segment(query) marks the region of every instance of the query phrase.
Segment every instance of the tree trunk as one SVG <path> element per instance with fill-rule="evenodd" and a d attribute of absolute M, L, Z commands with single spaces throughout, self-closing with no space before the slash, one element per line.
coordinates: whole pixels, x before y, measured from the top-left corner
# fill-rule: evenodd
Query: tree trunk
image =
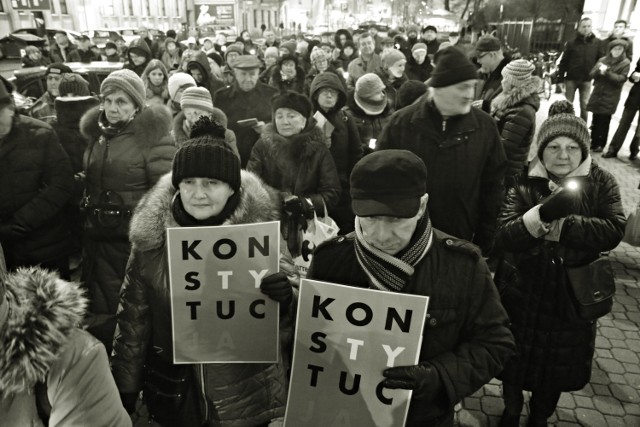
<path fill-rule="evenodd" d="M 462 13 L 461 12 L 460 21 L 463 21 L 466 13 L 467 13 L 471 0 L 466 0 L 465 6 Z"/>

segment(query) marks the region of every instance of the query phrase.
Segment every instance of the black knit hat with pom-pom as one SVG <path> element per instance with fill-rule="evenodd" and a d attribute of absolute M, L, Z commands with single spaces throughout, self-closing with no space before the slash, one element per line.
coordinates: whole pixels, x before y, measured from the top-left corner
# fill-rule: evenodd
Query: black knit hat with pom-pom
<path fill-rule="evenodd" d="M 569 101 L 564 100 L 555 102 L 550 106 L 548 119 L 543 122 L 539 130 L 537 140 L 538 149 L 537 152 L 539 158 L 543 159 L 543 152 L 549 142 L 560 136 L 565 136 L 575 141 L 581 147 L 582 161 L 586 159 L 589 153 L 590 139 L 589 129 L 584 121 L 575 115 L 575 111 L 572 104 Z"/>
<path fill-rule="evenodd" d="M 241 170 L 240 160 L 225 142 L 225 129 L 222 125 L 206 116 L 202 116 L 192 127 L 189 140 L 185 141 L 175 154 L 172 165 L 172 184 L 176 189 L 184 178 L 211 178 L 226 182 L 235 192 L 240 188 L 241 182 L 240 170 Z"/>

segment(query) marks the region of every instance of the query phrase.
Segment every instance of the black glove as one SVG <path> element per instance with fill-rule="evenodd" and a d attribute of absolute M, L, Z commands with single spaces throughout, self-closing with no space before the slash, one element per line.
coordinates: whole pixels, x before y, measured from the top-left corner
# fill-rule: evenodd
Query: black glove
<path fill-rule="evenodd" d="M 267 276 L 262 279 L 260 286 L 261 292 L 265 294 L 271 299 L 280 303 L 280 309 L 285 310 L 291 302 L 293 297 L 293 291 L 292 286 L 286 274 L 282 272 L 278 272 Z"/>
<path fill-rule="evenodd" d="M 407 366 L 402 366 L 385 369 L 383 374 L 386 379 L 382 382 L 383 387 L 391 389 L 405 389 L 414 391 L 413 398 L 430 400 L 434 398 L 441 389 L 441 384 L 440 377 L 436 369 L 428 362 L 422 362 L 417 365 Z"/>
<path fill-rule="evenodd" d="M 285 214 L 297 224 L 302 230 L 306 230 L 307 226 L 307 219 L 313 219 L 314 215 L 314 211 L 313 204 L 308 201 L 304 198 L 301 198 L 297 196 L 288 196 L 283 203 L 283 209 Z"/>
<path fill-rule="evenodd" d="M 10 240 L 14 240 L 23 237 L 26 233 L 26 229 L 22 226 L 15 224 L 12 223 L 8 224 L 0 224 L 0 239 L 9 241 Z"/>
<path fill-rule="evenodd" d="M 128 414 L 132 414 L 136 412 L 136 405 L 138 398 L 138 393 L 120 393 L 120 397 L 123 405 Z"/>
<path fill-rule="evenodd" d="M 540 208 L 539 212 L 541 220 L 545 222 L 550 222 L 557 219 L 565 217 L 574 211 L 578 196 L 576 191 L 564 188 L 553 194 L 545 200 Z"/>

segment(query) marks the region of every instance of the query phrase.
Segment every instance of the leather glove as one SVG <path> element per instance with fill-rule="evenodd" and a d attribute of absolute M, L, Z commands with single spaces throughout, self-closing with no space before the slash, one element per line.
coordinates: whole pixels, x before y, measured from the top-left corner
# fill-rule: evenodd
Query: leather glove
<path fill-rule="evenodd" d="M 296 223 L 302 230 L 306 230 L 307 226 L 307 219 L 313 219 L 314 213 L 313 204 L 303 198 L 296 196 L 288 196 L 283 203 L 283 209 L 286 215 Z"/>
<path fill-rule="evenodd" d="M 287 308 L 291 302 L 293 297 L 293 291 L 292 286 L 286 274 L 282 272 L 274 273 L 263 278 L 260 285 L 261 292 L 267 295 L 271 299 L 280 303 L 280 309 L 283 310 Z"/>
<path fill-rule="evenodd" d="M 26 229 L 22 226 L 15 224 L 12 223 L 8 224 L 0 224 L 0 239 L 5 240 L 14 240 L 24 236 L 26 233 Z"/>
<path fill-rule="evenodd" d="M 435 368 L 428 362 L 422 362 L 417 365 L 392 367 L 384 370 L 383 374 L 386 379 L 382 383 L 383 387 L 391 389 L 405 389 L 414 391 L 413 398 L 432 400 L 441 389 L 441 383 L 439 374 Z"/>
<path fill-rule="evenodd" d="M 539 212 L 541 220 L 545 222 L 550 222 L 557 219 L 565 217 L 573 211 L 578 196 L 575 190 L 564 188 L 553 194 L 546 199 L 540 208 Z"/>
<path fill-rule="evenodd" d="M 123 405 L 128 414 L 134 414 L 136 411 L 136 405 L 138 398 L 138 393 L 120 393 L 120 397 Z"/>

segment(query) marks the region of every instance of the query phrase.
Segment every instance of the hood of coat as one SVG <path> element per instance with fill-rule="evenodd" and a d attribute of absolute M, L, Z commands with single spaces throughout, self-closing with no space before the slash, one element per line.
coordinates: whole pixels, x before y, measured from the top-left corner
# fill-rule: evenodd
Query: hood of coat
<path fill-rule="evenodd" d="M 207 57 L 205 53 L 201 51 L 198 51 L 187 64 L 187 70 L 191 70 L 196 68 L 200 71 L 203 76 L 203 82 L 199 83 L 198 86 L 206 86 L 211 79 L 211 71 Z"/>
<path fill-rule="evenodd" d="M 57 97 L 54 103 L 58 122 L 59 125 L 70 128 L 78 129 L 81 118 L 88 110 L 99 105 L 100 101 L 96 97 L 90 96 L 81 96 L 79 97 Z"/>
<path fill-rule="evenodd" d="M 129 54 L 133 52 L 140 55 L 144 55 L 147 59 L 145 62 L 149 62 L 152 58 L 152 54 L 148 44 L 143 38 L 139 37 L 131 41 L 128 47 L 127 56 L 130 62 L 131 62 Z"/>
<path fill-rule="evenodd" d="M 338 29 L 335 34 L 334 37 L 334 45 L 338 47 L 341 47 L 340 40 L 340 36 L 344 34 L 346 37 L 347 41 L 353 41 L 353 38 L 351 34 L 348 30 L 344 29 Z"/>
<path fill-rule="evenodd" d="M 6 277 L 7 294 L 10 310 L 9 316 L 0 340 L 0 397 L 30 390 L 37 381 L 44 381 L 52 364 L 58 359 L 61 349 L 67 342 L 72 331 L 81 324 L 88 302 L 78 284 L 61 280 L 58 275 L 39 268 L 22 268 Z"/>
<path fill-rule="evenodd" d="M 171 204 L 176 191 L 172 184 L 171 179 L 172 173 L 167 173 L 158 182 L 140 201 L 135 210 L 130 223 L 129 239 L 137 249 L 144 251 L 159 248 L 165 244 L 166 231 L 167 227 L 179 227 L 172 214 Z M 243 224 L 279 220 L 281 202 L 279 193 L 264 184 L 258 176 L 242 169 L 241 174 L 240 201 L 236 209 L 229 219 L 225 221 L 223 225 Z"/>
<path fill-rule="evenodd" d="M 491 113 L 512 107 L 522 102 L 526 102 L 533 106 L 536 111 L 538 110 L 540 105 L 539 94 L 542 84 L 541 78 L 537 76 L 531 76 L 524 85 L 510 87 L 507 92 L 503 89 L 491 102 Z"/>
<path fill-rule="evenodd" d="M 153 143 L 169 135 L 172 123 L 172 116 L 170 110 L 165 105 L 153 104 L 142 109 L 127 126 L 123 129 L 122 133 L 132 133 L 136 135 L 136 142 L 145 145 Z M 91 109 L 84 114 L 80 121 L 80 130 L 83 136 L 90 142 L 98 140 L 102 134 L 98 125 L 98 121 L 101 111 L 99 106 Z"/>
<path fill-rule="evenodd" d="M 338 110 L 343 108 L 346 104 L 346 91 L 338 76 L 332 72 L 325 72 L 317 75 L 313 80 L 310 87 L 310 98 L 313 104 L 315 112 L 320 109 L 317 101 L 318 95 L 318 91 L 323 88 L 331 88 L 338 91 L 338 100 L 332 110 Z"/>

